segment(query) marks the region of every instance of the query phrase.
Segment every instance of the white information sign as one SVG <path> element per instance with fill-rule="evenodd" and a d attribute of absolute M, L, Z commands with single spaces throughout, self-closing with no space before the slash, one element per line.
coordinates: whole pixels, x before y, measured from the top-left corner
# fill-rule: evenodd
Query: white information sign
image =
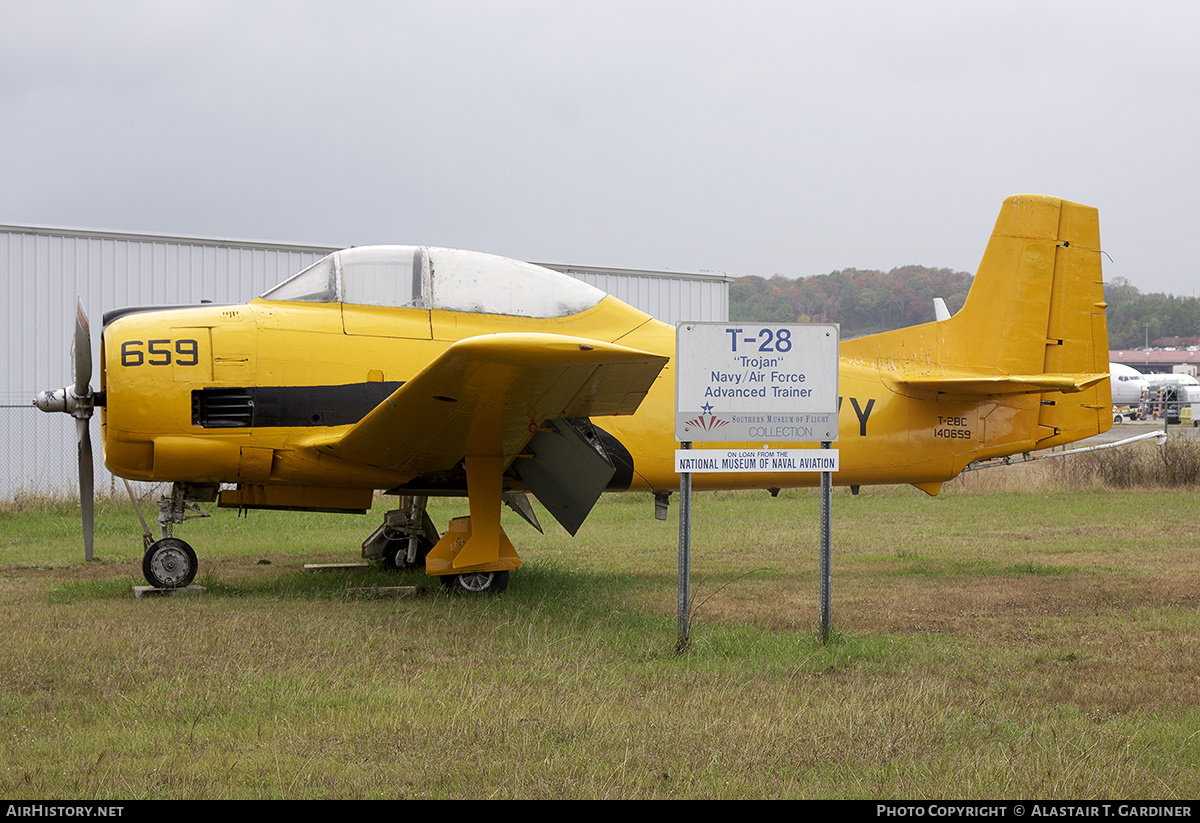
<path fill-rule="evenodd" d="M 770 324 L 745 322 L 685 322 L 677 324 L 676 355 L 676 439 L 682 442 L 741 442 L 746 441 L 805 442 L 837 440 L 838 352 L 840 332 L 837 324 Z"/>
<path fill-rule="evenodd" d="M 675 473 L 694 472 L 718 473 L 723 472 L 838 472 L 839 451 L 835 449 L 718 449 L 686 450 L 680 449 L 675 452 Z"/>

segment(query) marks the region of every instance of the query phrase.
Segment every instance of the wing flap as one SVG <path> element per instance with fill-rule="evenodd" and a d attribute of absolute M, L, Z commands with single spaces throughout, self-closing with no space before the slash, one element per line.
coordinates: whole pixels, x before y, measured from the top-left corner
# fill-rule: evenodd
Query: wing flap
<path fill-rule="evenodd" d="M 414 474 L 449 469 L 468 454 L 514 457 L 547 419 L 633 414 L 669 358 L 623 346 L 590 339 L 535 333 L 507 333 L 476 336 L 458 341 L 337 439 L 318 445 L 322 452 L 367 465 Z"/>

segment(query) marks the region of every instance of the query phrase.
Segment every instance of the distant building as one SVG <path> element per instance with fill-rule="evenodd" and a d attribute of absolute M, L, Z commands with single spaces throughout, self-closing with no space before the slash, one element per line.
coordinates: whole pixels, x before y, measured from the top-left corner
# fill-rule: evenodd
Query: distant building
<path fill-rule="evenodd" d="M 1169 348 L 1110 350 L 1110 362 L 1125 364 L 1145 374 L 1158 373 L 1170 373 L 1180 371 L 1180 367 L 1190 367 L 1194 369 L 1200 367 L 1200 349 L 1191 347 L 1177 349 Z"/>
<path fill-rule="evenodd" d="M 0 337 L 5 362 L 0 378 L 0 500 L 21 492 L 77 493 L 74 428 L 64 416 L 42 414 L 31 406 L 32 397 L 42 389 L 63 387 L 70 381 L 70 341 L 73 333 L 76 297 L 82 302 L 92 325 L 93 363 L 99 365 L 98 347 L 103 313 L 115 308 L 137 305 L 246 302 L 341 246 L 294 244 L 21 225 L 0 225 L 0 277 L 8 315 Z M 728 316 L 728 289 L 733 277 L 721 274 L 689 273 L 541 263 L 595 286 L 670 324 L 683 320 L 724 321 Z M 97 455 L 96 484 L 98 492 L 118 489 Z M 99 444 L 99 416 L 93 418 L 92 441 Z"/>

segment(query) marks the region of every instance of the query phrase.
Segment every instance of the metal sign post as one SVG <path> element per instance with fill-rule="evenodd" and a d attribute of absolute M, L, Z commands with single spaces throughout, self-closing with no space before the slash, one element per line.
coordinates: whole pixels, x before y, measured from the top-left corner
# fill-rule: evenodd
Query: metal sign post
<path fill-rule="evenodd" d="M 676 470 L 680 476 L 680 529 L 679 550 L 678 649 L 685 650 L 689 641 L 691 478 L 692 472 L 820 472 L 822 494 L 821 525 L 821 638 L 827 640 L 831 625 L 829 601 L 832 473 L 838 470 L 838 452 L 829 448 L 838 437 L 838 349 L 840 334 L 837 324 L 750 324 L 682 322 L 676 328 L 676 439 L 682 446 L 676 453 Z M 694 440 L 720 443 L 745 441 L 741 448 L 692 450 Z M 821 443 L 821 449 L 770 448 L 766 440 L 787 443 Z"/>
<path fill-rule="evenodd" d="M 819 625 L 820 643 L 825 644 L 828 640 L 832 629 L 831 610 L 831 598 L 832 500 L 832 472 L 822 471 L 821 478 L 820 528 L 820 560 L 819 564 L 820 586 L 820 612 Z M 830 442 L 822 442 L 822 449 L 830 449 Z"/>
<path fill-rule="evenodd" d="M 687 649 L 690 637 L 690 535 L 691 513 L 691 471 L 680 473 L 680 503 L 678 576 L 677 625 L 677 652 Z M 691 450 L 691 442 L 682 442 L 681 450 Z"/>

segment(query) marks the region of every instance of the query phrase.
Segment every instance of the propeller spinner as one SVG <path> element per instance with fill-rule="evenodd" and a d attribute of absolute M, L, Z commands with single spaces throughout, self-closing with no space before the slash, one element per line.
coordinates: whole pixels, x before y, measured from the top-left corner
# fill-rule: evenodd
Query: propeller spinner
<path fill-rule="evenodd" d="M 85 559 L 90 562 L 93 558 L 94 514 L 94 490 L 93 457 L 88 423 L 94 408 L 94 397 L 90 387 L 92 364 L 89 324 L 81 303 L 77 301 L 76 324 L 71 348 L 74 377 L 73 386 L 40 392 L 32 403 L 43 412 L 64 412 L 75 418 L 76 426 L 80 492 L 84 539 Z"/>

